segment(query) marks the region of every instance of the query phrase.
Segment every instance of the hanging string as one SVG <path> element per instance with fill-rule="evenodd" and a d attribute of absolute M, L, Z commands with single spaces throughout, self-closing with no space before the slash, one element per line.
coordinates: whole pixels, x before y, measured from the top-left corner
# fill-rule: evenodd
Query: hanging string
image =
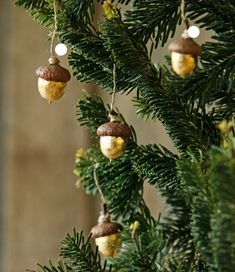
<path fill-rule="evenodd" d="M 97 170 L 98 166 L 98 164 L 96 164 L 94 168 L 93 176 L 94 176 L 95 183 L 99 192 L 99 193 L 101 197 L 102 202 L 105 203 L 106 203 L 105 198 L 102 192 L 99 182 L 96 170 Z"/>
<path fill-rule="evenodd" d="M 53 1 L 54 17 L 54 28 L 51 40 L 50 53 L 52 57 L 55 57 L 54 44 L 57 31 L 58 27 L 57 11 L 56 0 Z"/>
<path fill-rule="evenodd" d="M 113 85 L 112 96 L 110 108 L 110 111 L 113 111 L 114 101 L 115 103 L 116 86 L 116 65 L 114 62 L 113 67 Z"/>
<path fill-rule="evenodd" d="M 180 11 L 181 9 L 181 17 L 184 22 L 186 26 L 186 28 L 189 28 L 190 24 L 189 26 L 189 21 L 185 15 L 185 0 L 181 0 Z"/>

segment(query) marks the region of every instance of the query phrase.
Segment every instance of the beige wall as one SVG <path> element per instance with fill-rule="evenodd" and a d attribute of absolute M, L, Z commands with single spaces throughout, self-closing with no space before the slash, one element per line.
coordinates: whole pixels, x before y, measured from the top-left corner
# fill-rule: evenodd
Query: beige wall
<path fill-rule="evenodd" d="M 76 100 L 81 96 L 81 90 L 86 86 L 73 80 L 68 84 L 67 92 L 62 99 L 50 105 L 39 96 L 36 86 L 35 67 L 47 63 L 49 48 L 47 30 L 38 25 L 23 11 L 11 5 L 9 8 L 10 32 L 6 33 L 9 37 L 6 46 L 9 52 L 7 71 L 5 75 L 5 109 L 4 116 L 5 120 L 7 153 L 4 183 L 5 197 L 4 212 L 4 272 L 24 271 L 28 268 L 33 268 L 37 262 L 47 263 L 49 257 L 53 259 L 57 256 L 60 243 L 66 232 L 70 232 L 73 227 L 85 229 L 86 233 L 95 222 L 95 217 L 91 215 L 97 211 L 93 208 L 96 201 L 93 197 L 91 201 L 81 190 L 77 190 L 74 185 L 76 178 L 73 173 L 75 151 L 80 146 L 85 147 L 89 142 L 89 137 L 84 129 L 80 127 L 76 120 L 75 111 Z"/>

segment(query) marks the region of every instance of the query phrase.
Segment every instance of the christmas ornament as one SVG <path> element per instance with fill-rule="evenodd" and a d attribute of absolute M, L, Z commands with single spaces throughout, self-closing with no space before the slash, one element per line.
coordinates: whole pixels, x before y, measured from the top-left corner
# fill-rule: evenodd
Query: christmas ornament
<path fill-rule="evenodd" d="M 36 71 L 36 75 L 38 76 L 38 89 L 40 94 L 43 98 L 47 99 L 50 104 L 53 101 L 57 100 L 64 94 L 64 90 L 67 82 L 68 81 L 70 80 L 71 76 L 68 70 L 59 65 L 59 61 L 56 57 L 51 57 L 49 60 L 49 65 L 42 66 L 38 67 Z"/>
<path fill-rule="evenodd" d="M 38 77 L 38 88 L 40 95 L 44 98 L 48 100 L 49 104 L 53 101 L 57 100 L 64 94 L 64 90 L 67 82 L 70 80 L 71 76 L 68 70 L 59 65 L 59 60 L 55 57 L 54 44 L 55 38 L 57 31 L 57 4 L 58 4 L 56 0 L 53 1 L 54 15 L 54 28 L 52 36 L 50 50 L 51 56 L 49 59 L 49 65 L 41 66 L 36 69 L 36 74 Z M 62 55 L 67 52 L 67 47 L 62 44 L 58 44 L 56 51 L 59 52 L 59 55 Z"/>
<path fill-rule="evenodd" d="M 171 61 L 172 67 L 176 74 L 177 74 L 183 78 L 187 77 L 187 76 L 191 75 L 197 66 L 197 58 L 202 52 L 200 46 L 184 33 L 183 33 L 182 37 L 179 38 L 175 40 L 169 45 L 169 49 L 171 52 Z"/>
<path fill-rule="evenodd" d="M 116 88 L 116 66 L 114 62 L 113 69 L 113 89 L 111 102 L 109 115 L 110 121 L 106 123 L 101 125 L 97 130 L 97 135 L 100 136 L 100 147 L 103 154 L 105 156 L 111 160 L 117 158 L 123 154 L 126 146 L 127 141 L 131 136 L 132 135 L 131 130 L 121 119 L 118 115 L 113 109 L 114 104 L 115 100 Z"/>
<path fill-rule="evenodd" d="M 185 14 L 185 0 L 181 0 L 180 10 L 181 12 L 181 20 L 185 23 L 186 29 L 181 36 L 181 37 L 171 42 L 168 49 L 171 51 L 171 61 L 172 67 L 175 73 L 181 77 L 185 78 L 193 73 L 193 72 L 197 66 L 197 60 L 198 56 L 200 56 L 202 52 L 200 47 L 192 38 L 198 36 L 200 32 L 199 28 L 194 26 L 190 27 L 189 21 Z"/>
<path fill-rule="evenodd" d="M 131 130 L 128 126 L 121 121 L 116 112 L 112 111 L 111 111 L 109 115 L 110 117 L 110 121 L 106 123 L 101 125 L 97 130 L 97 135 L 100 136 L 100 147 L 103 154 L 105 156 L 110 159 L 115 159 L 122 155 L 124 152 L 126 145 L 127 141 L 131 136 L 132 135 Z"/>
<path fill-rule="evenodd" d="M 115 222 L 111 222 L 109 212 L 108 212 L 106 204 L 104 202 L 102 211 L 98 220 L 98 224 L 92 228 L 91 233 L 91 237 L 95 239 L 95 242 L 98 247 L 98 250 L 106 257 L 112 257 L 116 255 L 117 255 L 120 250 L 122 242 L 121 240 L 121 236 L 120 232 L 121 232 L 123 228 L 120 224 Z"/>

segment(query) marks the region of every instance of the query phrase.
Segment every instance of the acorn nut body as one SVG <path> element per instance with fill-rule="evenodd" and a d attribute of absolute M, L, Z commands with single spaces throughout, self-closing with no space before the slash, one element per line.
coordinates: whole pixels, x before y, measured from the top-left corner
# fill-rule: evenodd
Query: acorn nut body
<path fill-rule="evenodd" d="M 67 81 L 69 81 L 71 77 L 71 76 L 68 70 L 59 65 L 59 60 L 55 58 L 50 58 L 49 61 L 49 65 L 41 66 L 36 69 L 36 74 L 38 77 L 38 90 L 42 98 L 49 100 L 47 101 L 50 103 L 53 101 L 58 100 L 64 93 Z"/>
<path fill-rule="evenodd" d="M 122 242 L 120 233 L 116 233 L 108 236 L 100 237 L 95 239 L 95 242 L 98 247 L 100 252 L 106 257 L 112 257 L 118 254 L 120 250 Z"/>
<path fill-rule="evenodd" d="M 197 60 L 198 56 L 202 53 L 200 46 L 192 39 L 188 37 L 185 38 L 183 37 L 180 38 L 175 40 L 169 45 L 169 49 L 171 52 L 171 61 L 172 67 L 176 74 L 183 78 L 185 78 L 192 74 L 195 69 L 197 66 Z"/>

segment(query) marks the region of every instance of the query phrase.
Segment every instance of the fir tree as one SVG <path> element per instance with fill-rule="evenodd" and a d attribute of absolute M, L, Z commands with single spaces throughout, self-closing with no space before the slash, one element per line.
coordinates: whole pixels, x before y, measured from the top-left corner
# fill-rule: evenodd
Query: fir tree
<path fill-rule="evenodd" d="M 166 44 L 168 38 L 173 36 L 178 25 L 182 23 L 182 2 L 178 0 L 120 0 L 106 9 L 106 20 L 95 27 L 94 18 L 97 5 L 101 5 L 100 1 L 90 0 L 57 0 L 58 33 L 59 39 L 70 47 L 71 51 L 69 62 L 75 77 L 80 81 L 96 83 L 111 94 L 113 86 L 113 66 L 115 62 L 117 91 L 127 94 L 137 90 L 137 96 L 133 102 L 139 117 L 158 119 L 162 122 L 177 149 L 177 154 L 172 153 L 164 147 L 153 144 L 138 146 L 134 131 L 123 156 L 110 162 L 101 152 L 97 141 L 96 128 L 108 121 L 109 109 L 99 97 L 91 97 L 87 95 L 77 103 L 77 117 L 79 122 L 87 127 L 94 136 L 96 144 L 88 150 L 76 156 L 76 171 L 87 194 L 95 194 L 99 191 L 93 175 L 95 170 L 102 190 L 113 218 L 121 220 L 124 227 L 122 234 L 123 246 L 119 254 L 103 263 L 97 250 L 93 251 L 89 240 L 80 231 L 66 237 L 62 244 L 60 256 L 62 261 L 57 265 L 40 266 L 41 271 L 61 272 L 70 271 L 110 271 L 137 272 L 158 271 L 171 272 L 208 271 L 235 272 L 235 143 L 233 123 L 229 121 L 234 117 L 235 103 L 235 2 L 231 0 L 207 0 L 185 1 L 185 14 L 189 20 L 193 20 L 202 28 L 214 31 L 213 41 L 202 44 L 201 66 L 189 77 L 182 79 L 173 73 L 170 66 L 156 68 L 151 61 L 151 52 Z M 143 182 L 148 182 L 158 190 L 166 199 L 169 208 L 168 217 L 153 219 L 143 199 Z M 53 0 L 18 0 L 16 4 L 25 9 L 42 25 L 53 28 Z M 118 6 L 127 5 L 127 11 L 121 15 Z"/>

